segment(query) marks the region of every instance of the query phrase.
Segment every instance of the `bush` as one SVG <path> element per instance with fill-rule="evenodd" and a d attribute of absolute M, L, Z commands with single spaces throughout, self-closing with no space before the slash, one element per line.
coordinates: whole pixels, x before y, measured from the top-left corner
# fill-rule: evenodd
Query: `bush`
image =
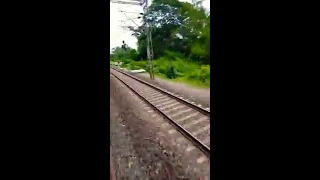
<path fill-rule="evenodd" d="M 134 61 L 133 64 L 137 69 L 146 69 L 148 65 L 147 61 Z"/>
<path fill-rule="evenodd" d="M 133 68 L 132 64 L 124 64 L 123 68 L 124 67 L 128 69 L 128 70 L 132 70 Z"/>
<path fill-rule="evenodd" d="M 134 61 L 129 59 L 125 59 L 121 61 L 124 63 L 122 64 L 126 64 L 124 65 L 132 63 Z"/>
<path fill-rule="evenodd" d="M 166 57 L 162 57 L 154 61 L 154 73 L 159 76 L 164 78 L 173 79 L 179 82 L 183 82 L 193 84 L 197 86 L 208 87 L 210 86 L 210 65 L 202 65 L 182 59 L 178 58 L 175 60 L 170 60 Z M 125 60 L 126 66 L 129 70 L 137 69 L 145 69 L 149 73 L 149 63 L 147 60 L 139 61 Z"/>
<path fill-rule="evenodd" d="M 183 55 L 179 53 L 170 51 L 165 51 L 165 53 L 164 57 L 168 58 L 166 59 L 175 60 L 183 57 Z"/>
<path fill-rule="evenodd" d="M 166 75 L 167 66 L 168 60 L 166 60 L 162 58 L 161 58 L 158 60 L 154 61 L 154 66 L 155 72 L 165 75 Z"/>
<path fill-rule="evenodd" d="M 200 75 L 199 69 L 194 69 L 194 70 L 186 74 L 186 76 L 187 78 L 192 80 L 193 79 L 199 79 L 199 73 Z"/>
<path fill-rule="evenodd" d="M 172 62 L 173 66 L 176 68 L 177 72 L 184 73 L 182 74 L 187 74 L 192 73 L 200 68 L 200 65 L 199 65 L 195 63 L 190 62 L 177 58 L 177 60 Z"/>
<path fill-rule="evenodd" d="M 200 70 L 199 79 L 204 83 L 208 80 L 210 80 L 210 66 L 208 65 L 202 65 Z"/>
<path fill-rule="evenodd" d="M 172 65 L 169 65 L 167 68 L 165 73 L 166 77 L 170 78 L 168 79 L 173 79 L 177 77 L 177 73 L 175 69 Z"/>

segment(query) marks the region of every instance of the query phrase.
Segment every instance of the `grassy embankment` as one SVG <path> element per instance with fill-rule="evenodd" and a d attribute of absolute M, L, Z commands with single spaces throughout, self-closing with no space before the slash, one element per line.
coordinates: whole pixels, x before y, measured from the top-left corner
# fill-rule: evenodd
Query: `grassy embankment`
<path fill-rule="evenodd" d="M 176 82 L 187 84 L 195 87 L 204 88 L 210 88 L 210 65 L 202 65 L 192 62 L 185 61 L 181 59 L 177 59 L 173 61 L 163 58 L 161 58 L 154 61 L 154 65 L 155 67 L 154 71 L 156 76 L 163 79 L 167 79 Z M 148 72 L 148 61 L 120 60 L 119 61 L 123 62 L 122 67 L 131 70 L 144 69 Z M 112 61 L 109 62 L 112 63 Z"/>

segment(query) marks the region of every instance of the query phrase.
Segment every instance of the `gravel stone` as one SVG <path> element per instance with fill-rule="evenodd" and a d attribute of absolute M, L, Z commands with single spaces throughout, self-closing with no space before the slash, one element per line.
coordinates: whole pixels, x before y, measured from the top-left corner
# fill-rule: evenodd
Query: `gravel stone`
<path fill-rule="evenodd" d="M 168 122 L 158 114 L 152 113 L 148 113 L 144 108 L 144 103 L 139 103 L 140 101 L 138 97 L 129 93 L 131 91 L 114 77 L 110 74 L 110 144 L 112 151 L 112 158 L 116 179 L 125 179 L 129 180 L 137 179 L 141 180 L 148 179 L 152 180 L 189 179 L 210 179 L 210 160 L 201 160 L 201 164 L 197 163 L 197 159 L 204 155 L 201 151 L 196 148 L 189 151 L 185 150 L 192 145 L 192 143 L 179 133 L 169 134 L 169 130 L 174 129 L 170 124 L 164 127 L 161 125 Z"/>

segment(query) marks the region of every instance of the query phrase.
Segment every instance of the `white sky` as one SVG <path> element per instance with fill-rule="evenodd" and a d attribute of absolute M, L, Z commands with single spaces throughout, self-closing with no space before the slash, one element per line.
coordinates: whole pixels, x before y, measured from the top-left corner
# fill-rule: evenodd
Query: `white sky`
<path fill-rule="evenodd" d="M 134 22 L 140 25 L 141 21 L 138 19 L 133 19 L 138 17 L 140 12 L 144 12 L 143 11 L 142 7 L 134 5 L 121 4 L 113 3 L 110 2 L 110 50 L 115 47 L 120 46 L 121 46 L 123 39 L 129 47 L 133 48 L 137 48 L 136 42 L 137 44 L 137 39 L 134 37 L 130 35 L 133 33 L 126 29 L 121 27 L 121 25 L 128 26 L 135 26 L 135 24 L 130 20 L 128 19 L 132 18 Z M 206 9 L 210 10 L 210 0 L 204 0 L 203 5 Z M 132 12 L 134 13 L 125 13 L 125 14 L 119 11 Z M 191 0 L 179 0 L 182 1 L 191 2 Z M 126 15 L 129 17 L 127 19 Z"/>

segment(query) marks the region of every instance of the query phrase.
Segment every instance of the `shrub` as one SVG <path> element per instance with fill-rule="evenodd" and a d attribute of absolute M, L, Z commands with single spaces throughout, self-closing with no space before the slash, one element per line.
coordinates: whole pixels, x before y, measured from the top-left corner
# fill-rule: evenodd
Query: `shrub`
<path fill-rule="evenodd" d="M 173 79 L 177 77 L 177 73 L 175 69 L 172 65 L 169 65 L 166 70 L 165 74 L 169 79 Z"/>
<path fill-rule="evenodd" d="M 202 65 L 200 70 L 199 79 L 204 83 L 208 80 L 210 80 L 210 66 L 206 65 Z"/>
<path fill-rule="evenodd" d="M 186 76 L 188 79 L 199 79 L 199 73 L 200 75 L 199 70 L 200 69 L 195 69 L 192 71 L 187 73 Z"/>
<path fill-rule="evenodd" d="M 148 65 L 147 61 L 134 61 L 133 64 L 137 69 L 146 69 Z"/>
<path fill-rule="evenodd" d="M 183 57 L 183 55 L 177 52 L 167 51 L 165 51 L 165 53 L 164 57 L 168 58 L 166 59 L 175 60 Z"/>
<path fill-rule="evenodd" d="M 124 65 L 132 63 L 134 61 L 129 59 L 125 59 L 121 61 L 124 63 L 122 64 L 126 64 Z"/>
<path fill-rule="evenodd" d="M 200 65 L 190 62 L 177 58 L 177 60 L 172 62 L 173 66 L 176 68 L 177 72 L 184 73 L 184 74 L 189 73 L 191 73 L 200 68 Z"/>

